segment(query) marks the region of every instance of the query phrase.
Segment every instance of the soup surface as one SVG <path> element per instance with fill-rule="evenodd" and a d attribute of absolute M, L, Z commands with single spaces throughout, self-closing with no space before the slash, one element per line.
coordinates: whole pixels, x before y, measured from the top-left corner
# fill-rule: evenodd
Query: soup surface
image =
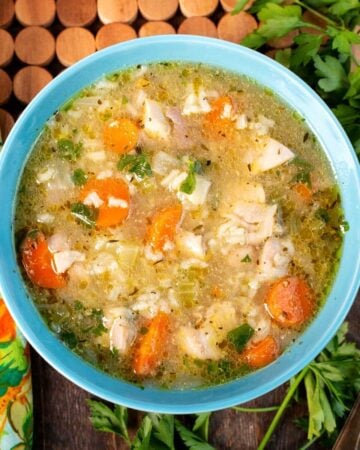
<path fill-rule="evenodd" d="M 135 68 L 109 75 L 83 90 L 66 104 L 46 124 L 26 165 L 19 188 L 16 215 L 16 237 L 21 265 L 34 301 L 53 332 L 82 358 L 113 375 L 133 382 L 179 388 L 220 383 L 272 363 L 299 334 L 321 306 L 334 277 L 346 226 L 334 177 L 315 139 L 300 117 L 283 104 L 270 92 L 239 76 L 206 66 L 175 63 L 161 63 Z"/>

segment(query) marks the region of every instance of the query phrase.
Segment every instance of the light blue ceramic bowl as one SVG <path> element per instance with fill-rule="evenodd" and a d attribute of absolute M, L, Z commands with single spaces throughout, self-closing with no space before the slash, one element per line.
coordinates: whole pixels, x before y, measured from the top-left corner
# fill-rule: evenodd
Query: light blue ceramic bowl
<path fill-rule="evenodd" d="M 334 334 L 344 319 L 354 299 L 359 285 L 360 195 L 359 166 L 349 141 L 340 125 L 323 101 L 302 81 L 285 68 L 268 58 L 248 49 L 219 40 L 180 35 L 139 39 L 108 48 L 83 60 L 61 74 L 36 97 L 20 117 L 8 138 L 0 160 L 0 200 L 1 210 L 0 233 L 0 282 L 1 290 L 9 309 L 26 338 L 44 359 L 63 375 L 84 389 L 107 400 L 140 410 L 168 413 L 189 413 L 220 409 L 244 402 L 264 394 L 290 379 L 318 354 Z M 200 62 L 213 65 L 245 75 L 277 93 L 280 98 L 305 118 L 308 125 L 317 137 L 331 162 L 339 184 L 346 218 L 350 225 L 350 231 L 346 234 L 342 259 L 334 285 L 325 305 L 317 317 L 297 342 L 292 345 L 277 361 L 266 367 L 240 379 L 220 386 L 198 390 L 168 391 L 151 388 L 142 389 L 104 374 L 82 360 L 63 345 L 47 328 L 29 296 L 21 276 L 16 260 L 13 235 L 13 222 L 17 185 L 33 144 L 47 119 L 73 94 L 106 73 L 138 64 L 169 60 Z"/>

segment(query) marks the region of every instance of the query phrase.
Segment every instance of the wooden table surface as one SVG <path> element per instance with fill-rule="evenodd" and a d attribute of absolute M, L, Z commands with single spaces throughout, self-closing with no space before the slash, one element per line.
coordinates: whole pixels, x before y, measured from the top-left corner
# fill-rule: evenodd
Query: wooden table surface
<path fill-rule="evenodd" d="M 33 391 L 34 397 L 34 450 L 124 450 L 128 448 L 121 439 L 111 434 L 94 431 L 89 420 L 89 410 L 85 401 L 92 396 L 64 378 L 48 365 L 36 352 L 32 350 Z M 228 409 L 214 413 L 211 420 L 210 431 L 210 442 L 217 450 L 255 450 L 272 418 L 273 413 L 252 414 L 246 413 L 239 413 Z M 294 404 L 286 414 L 284 419 L 276 431 L 271 442 L 268 446 L 268 450 L 295 450 L 301 447 L 306 441 L 306 434 L 293 425 L 294 418 L 303 416 L 306 410 L 304 404 Z M 347 318 L 350 326 L 350 338 L 360 343 L 359 325 L 360 321 L 360 292 Z M 247 406 L 269 406 L 279 404 L 283 398 L 286 390 L 286 384 L 279 388 L 247 404 Z M 130 423 L 135 430 L 141 417 L 140 413 L 133 411 L 130 415 Z M 314 444 L 311 449 L 322 449 L 320 445 Z"/>

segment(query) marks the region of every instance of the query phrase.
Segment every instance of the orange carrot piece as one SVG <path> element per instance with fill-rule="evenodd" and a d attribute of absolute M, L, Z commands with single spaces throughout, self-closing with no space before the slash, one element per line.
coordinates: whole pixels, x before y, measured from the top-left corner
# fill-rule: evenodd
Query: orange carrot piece
<path fill-rule="evenodd" d="M 269 364 L 276 359 L 279 353 L 278 345 L 275 339 L 271 336 L 267 336 L 266 338 L 257 343 L 250 346 L 242 352 L 242 357 L 249 366 L 253 368 L 259 368 Z"/>
<path fill-rule="evenodd" d="M 134 371 L 137 375 L 146 376 L 153 374 L 161 363 L 163 359 L 167 340 L 170 328 L 170 320 L 168 315 L 163 312 L 159 312 L 150 322 L 147 328 L 147 333 L 140 337 L 139 341 L 136 347 L 133 364 Z"/>
<path fill-rule="evenodd" d="M 15 324 L 10 314 L 7 309 L 5 304 L 3 300 L 0 297 L 0 343 L 3 342 L 7 342 L 15 338 L 16 334 Z"/>
<path fill-rule="evenodd" d="M 293 189 L 304 202 L 307 203 L 312 199 L 312 192 L 308 186 L 306 184 L 302 183 L 298 183 L 293 186 Z"/>
<path fill-rule="evenodd" d="M 171 242 L 174 240 L 177 227 L 181 219 L 182 211 L 182 207 L 180 203 L 163 209 L 155 213 L 147 230 L 146 243 L 151 246 L 153 250 L 157 252 L 166 250 L 163 248 L 167 242 Z"/>
<path fill-rule="evenodd" d="M 50 251 L 44 235 L 42 232 L 34 231 L 28 234 L 23 243 L 21 249 L 22 263 L 28 276 L 33 283 L 44 288 L 61 288 L 66 285 L 66 281 L 63 275 L 56 273 L 53 264 L 53 257 Z"/>
<path fill-rule="evenodd" d="M 280 325 L 284 327 L 298 327 L 308 320 L 311 316 L 314 310 L 315 302 L 314 295 L 306 281 L 301 278 L 294 276 L 287 276 L 277 280 L 269 286 L 265 296 L 265 304 L 272 318 Z"/>
<path fill-rule="evenodd" d="M 99 228 L 103 228 L 115 226 L 121 223 L 127 218 L 129 211 L 130 194 L 126 182 L 120 179 L 108 178 L 104 179 L 91 179 L 84 185 L 80 192 L 79 199 L 83 202 L 89 194 L 95 192 L 104 203 L 98 208 L 98 216 L 96 222 L 96 226 Z M 110 206 L 108 202 L 119 200 L 124 202 L 122 206 L 118 205 Z"/>
<path fill-rule="evenodd" d="M 211 290 L 211 295 L 216 298 L 222 298 L 224 296 L 224 292 L 223 291 L 218 285 L 214 285 Z"/>
<path fill-rule="evenodd" d="M 206 133 L 212 136 L 216 136 L 220 137 L 225 135 L 228 136 L 233 132 L 234 126 L 232 120 L 228 117 L 226 117 L 226 109 L 230 107 L 233 112 L 234 106 L 232 101 L 229 96 L 221 96 L 212 102 L 211 107 L 211 111 L 206 114 L 204 118 L 204 128 Z"/>
<path fill-rule="evenodd" d="M 110 150 L 120 154 L 127 153 L 131 151 L 136 145 L 138 141 L 139 134 L 139 130 L 137 124 L 133 120 L 126 118 L 119 118 L 109 122 L 109 123 L 104 126 L 103 133 L 103 139 L 106 147 Z"/>

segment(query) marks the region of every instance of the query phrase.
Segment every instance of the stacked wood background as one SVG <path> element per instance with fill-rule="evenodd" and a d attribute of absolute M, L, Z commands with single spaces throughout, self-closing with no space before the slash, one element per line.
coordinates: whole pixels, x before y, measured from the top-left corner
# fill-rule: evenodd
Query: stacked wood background
<path fill-rule="evenodd" d="M 230 13 L 237 0 L 56 0 L 0 0 L 0 128 L 2 139 L 6 138 L 17 117 L 34 96 L 61 71 L 87 55 L 113 44 L 135 38 L 161 34 L 194 34 L 219 38 L 238 43 L 258 26 L 255 18 L 246 11 L 233 17 Z M 36 353 L 32 352 L 35 421 L 34 450 L 96 450 L 125 449 L 126 445 L 112 435 L 95 432 L 90 425 L 86 400 L 89 395 L 66 380 L 43 361 Z M 218 450 L 254 450 L 271 420 L 272 414 L 240 414 L 230 410 L 215 413 L 211 422 L 211 442 Z M 306 440 L 306 434 L 294 427 L 293 419 L 305 413 L 304 404 L 290 410 L 286 419 L 276 432 L 269 449 L 287 450 L 299 448 Z M 249 406 L 267 406 L 280 403 L 285 391 L 284 386 L 271 393 L 250 403 Z M 357 325 L 360 320 L 360 306 L 354 306 L 349 318 L 353 338 L 357 338 Z M 283 48 L 291 45 L 293 35 L 270 42 L 273 48 Z M 140 415 L 134 412 L 130 417 L 135 428 Z M 247 7 L 251 6 L 254 0 L 249 0 Z"/>

